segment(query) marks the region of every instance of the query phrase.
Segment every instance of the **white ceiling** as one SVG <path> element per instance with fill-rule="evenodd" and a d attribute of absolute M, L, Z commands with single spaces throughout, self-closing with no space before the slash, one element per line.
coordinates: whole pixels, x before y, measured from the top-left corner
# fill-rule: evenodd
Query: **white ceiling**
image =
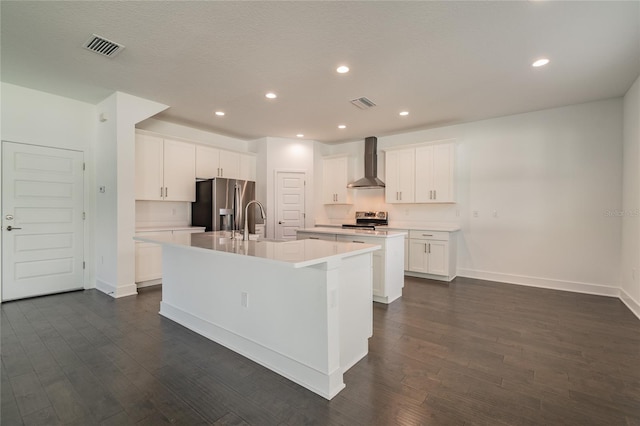
<path fill-rule="evenodd" d="M 620 96 L 625 93 L 640 73 L 640 2 L 591 1 L 587 2 L 526 1 L 492 2 L 417 1 L 353 2 L 333 1 L 263 2 L 168 1 L 115 2 L 99 1 L 59 2 L 1 1 L 1 76 L 3 81 L 96 104 L 117 90 L 171 106 L 157 118 L 246 139 L 268 136 L 292 137 L 301 132 L 306 138 L 329 143 L 356 140 L 372 135 L 378 136 Z M 93 32 L 127 47 L 113 59 L 103 57 L 80 47 Z M 379 105 L 363 112 L 348 102 L 364 95 Z M 538 57 L 549 57 L 552 63 L 542 69 L 529 66 Z M 346 76 L 335 73 L 336 66 L 346 64 L 352 69 Z M 263 94 L 274 90 L 280 97 L 269 102 Z M 225 110 L 226 117 L 214 117 L 214 110 Z M 408 117 L 397 116 L 401 110 L 411 111 Z"/>

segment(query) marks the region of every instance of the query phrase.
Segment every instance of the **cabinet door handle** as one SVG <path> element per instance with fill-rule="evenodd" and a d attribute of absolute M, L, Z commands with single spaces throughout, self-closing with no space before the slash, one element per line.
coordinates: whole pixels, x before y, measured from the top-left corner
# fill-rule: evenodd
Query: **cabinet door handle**
<path fill-rule="evenodd" d="M 436 191 L 438 190 L 433 190 L 433 199 L 436 200 L 437 198 L 437 193 Z"/>
<path fill-rule="evenodd" d="M 308 239 L 319 240 L 319 237 L 308 237 Z"/>
<path fill-rule="evenodd" d="M 365 244 L 365 242 L 363 241 L 352 240 L 353 243 L 358 243 Z"/>
<path fill-rule="evenodd" d="M 431 246 L 429 242 L 428 247 L 428 252 L 430 255 L 431 251 Z"/>
<path fill-rule="evenodd" d="M 427 253 L 427 245 L 425 242 L 424 247 L 424 252 Z"/>
<path fill-rule="evenodd" d="M 400 191 L 399 194 L 399 199 L 401 202 L 402 198 L 402 191 Z"/>
<path fill-rule="evenodd" d="M 160 193 L 160 197 L 163 198 L 163 189 L 165 188 L 161 187 Z"/>
<path fill-rule="evenodd" d="M 169 197 L 168 196 L 168 187 L 165 187 L 165 198 Z"/>
<path fill-rule="evenodd" d="M 430 237 L 434 236 L 431 234 L 422 234 L 422 236 Z"/>
<path fill-rule="evenodd" d="M 429 192 L 429 199 L 432 200 L 433 198 L 433 192 L 431 189 Z"/>

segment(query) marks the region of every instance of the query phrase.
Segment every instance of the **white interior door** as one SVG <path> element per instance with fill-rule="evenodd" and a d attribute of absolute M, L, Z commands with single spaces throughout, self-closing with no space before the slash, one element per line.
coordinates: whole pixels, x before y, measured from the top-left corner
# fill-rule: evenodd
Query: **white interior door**
<path fill-rule="evenodd" d="M 276 202 L 275 239 L 296 240 L 296 230 L 304 227 L 305 207 L 305 182 L 306 174 L 303 172 L 277 172 L 276 177 Z"/>
<path fill-rule="evenodd" d="M 29 145 L 2 141 L 2 301 L 10 300 L 83 288 L 83 152 Z"/>

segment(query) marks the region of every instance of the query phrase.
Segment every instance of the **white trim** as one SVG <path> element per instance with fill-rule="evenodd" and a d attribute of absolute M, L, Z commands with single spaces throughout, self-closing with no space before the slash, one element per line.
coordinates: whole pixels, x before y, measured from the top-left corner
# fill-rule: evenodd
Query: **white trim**
<path fill-rule="evenodd" d="M 638 319 L 640 319 L 640 303 L 632 298 L 625 290 L 621 288 L 619 297 L 621 301 L 625 304 Z"/>
<path fill-rule="evenodd" d="M 553 279 L 501 273 L 495 272 L 458 268 L 457 272 L 459 276 L 513 284 L 566 291 L 597 295 L 612 297 L 620 297 L 620 290 L 618 287 L 606 286 L 598 284 L 559 280 Z"/>
<path fill-rule="evenodd" d="M 329 400 L 339 393 L 346 386 L 342 381 L 342 370 L 339 368 L 332 372 L 324 373 L 258 343 L 181 309 L 166 302 L 162 301 L 160 307 L 160 314 L 165 317 L 260 364 L 284 377 L 297 383 Z M 354 364 L 361 359 L 354 360 Z M 328 393 L 323 389 L 329 389 Z"/>
<path fill-rule="evenodd" d="M 127 286 L 117 287 L 109 283 L 100 280 L 96 280 L 96 288 L 106 294 L 114 298 L 118 298 L 130 296 L 137 295 L 137 287 L 135 283 Z"/>

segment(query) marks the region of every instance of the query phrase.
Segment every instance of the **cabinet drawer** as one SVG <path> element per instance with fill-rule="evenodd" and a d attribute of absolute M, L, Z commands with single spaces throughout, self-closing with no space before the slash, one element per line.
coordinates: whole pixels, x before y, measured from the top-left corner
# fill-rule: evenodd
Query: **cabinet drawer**
<path fill-rule="evenodd" d="M 303 232 L 297 232 L 297 240 L 308 239 L 322 240 L 331 241 L 336 241 L 336 235 L 334 234 L 319 233 Z"/>
<path fill-rule="evenodd" d="M 409 230 L 409 239 L 425 239 L 436 240 L 449 241 L 449 232 L 440 231 L 418 230 Z"/>
<path fill-rule="evenodd" d="M 385 250 L 385 244 L 384 239 L 380 238 L 371 237 L 356 235 L 337 235 L 337 241 L 346 242 L 363 243 L 367 244 L 380 245 L 382 251 Z"/>

